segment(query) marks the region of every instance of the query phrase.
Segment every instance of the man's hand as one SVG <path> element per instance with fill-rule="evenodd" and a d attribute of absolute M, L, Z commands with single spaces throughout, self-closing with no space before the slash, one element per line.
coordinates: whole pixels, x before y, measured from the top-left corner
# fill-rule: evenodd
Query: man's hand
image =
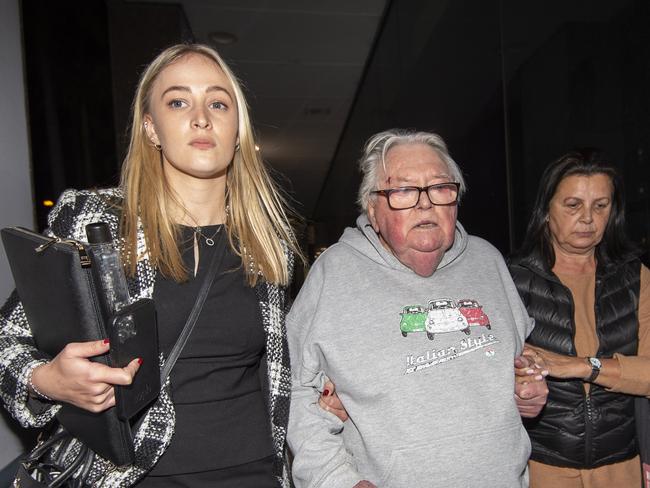
<path fill-rule="evenodd" d="M 548 388 L 545 380 L 528 383 L 516 383 L 515 388 L 515 396 L 516 402 L 520 415 L 525 418 L 534 418 L 539 414 L 546 403 L 548 394 Z"/>
<path fill-rule="evenodd" d="M 545 378 L 548 374 L 547 370 L 542 368 L 541 364 L 536 364 L 534 358 L 527 356 L 520 356 L 515 359 L 514 365 L 515 367 L 515 399 L 520 415 L 525 418 L 534 418 L 539 414 L 546 403 L 548 394 L 548 389 Z"/>

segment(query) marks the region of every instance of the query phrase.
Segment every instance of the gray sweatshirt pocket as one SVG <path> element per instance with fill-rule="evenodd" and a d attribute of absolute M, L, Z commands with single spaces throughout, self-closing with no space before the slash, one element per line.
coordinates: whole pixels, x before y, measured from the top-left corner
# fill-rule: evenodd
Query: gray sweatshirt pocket
<path fill-rule="evenodd" d="M 524 488 L 528 486 L 527 461 L 530 451 L 530 445 L 527 434 L 522 425 L 518 424 L 503 429 L 453 437 L 432 439 L 428 442 L 416 445 L 397 448 L 393 450 L 378 487 L 385 488 L 477 487 L 481 486 L 493 488 Z"/>

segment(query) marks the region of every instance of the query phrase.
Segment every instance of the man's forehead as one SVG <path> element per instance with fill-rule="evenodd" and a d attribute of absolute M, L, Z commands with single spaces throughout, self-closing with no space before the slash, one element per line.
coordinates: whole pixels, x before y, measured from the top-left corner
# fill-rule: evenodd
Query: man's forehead
<path fill-rule="evenodd" d="M 402 173 L 398 172 L 395 174 L 390 172 L 384 176 L 387 181 L 392 181 L 397 182 L 404 181 L 408 182 L 419 178 L 424 175 L 420 172 L 410 171 L 406 171 Z M 434 174 L 429 174 L 425 175 L 428 179 L 437 180 L 437 179 L 444 180 L 450 180 L 450 175 L 446 173 L 436 173 Z"/>
<path fill-rule="evenodd" d="M 383 166 L 386 173 L 392 174 L 403 173 L 413 171 L 420 171 L 424 169 L 442 174 L 448 174 L 448 169 L 446 163 L 435 149 L 428 145 L 424 144 L 403 144 L 392 147 L 385 153 Z"/>
<path fill-rule="evenodd" d="M 452 179 L 444 163 L 424 162 L 424 161 L 417 164 L 399 163 L 391 164 L 387 164 L 385 168 L 380 175 L 380 179 L 389 182 L 405 182 L 418 181 L 424 178 L 428 181 L 436 181 L 434 180 L 448 181 Z"/>

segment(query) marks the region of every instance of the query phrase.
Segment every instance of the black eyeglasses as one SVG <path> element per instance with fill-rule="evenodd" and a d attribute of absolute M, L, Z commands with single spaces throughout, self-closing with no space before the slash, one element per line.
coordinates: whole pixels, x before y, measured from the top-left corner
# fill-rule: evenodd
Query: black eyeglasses
<path fill-rule="evenodd" d="M 433 205 L 446 206 L 453 205 L 457 203 L 460 184 L 456 182 L 447 182 L 421 187 L 409 186 L 397 188 L 372 191 L 371 194 L 378 194 L 386 197 L 390 208 L 394 210 L 401 210 L 415 207 L 418 203 L 421 193 L 425 192 Z"/>

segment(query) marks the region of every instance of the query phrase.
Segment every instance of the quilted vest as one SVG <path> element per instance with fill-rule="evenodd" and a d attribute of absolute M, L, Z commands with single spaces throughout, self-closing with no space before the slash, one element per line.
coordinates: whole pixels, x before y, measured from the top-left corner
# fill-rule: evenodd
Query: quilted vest
<path fill-rule="evenodd" d="M 592 383 L 589 395 L 585 394 L 582 380 L 558 380 L 548 378 L 549 393 L 547 403 L 539 417 L 525 421 L 532 444 L 531 459 L 550 465 L 583 469 L 588 469 L 629 459 L 637 454 L 634 413 L 634 396 L 611 392 Z M 536 325 L 527 341 L 534 345 L 566 355 L 576 355 L 573 338 L 575 331 L 573 299 L 571 293 L 551 271 L 545 269 L 537 254 L 510 263 L 509 267 L 515 283 L 530 316 L 535 319 Z M 626 355 L 636 355 L 638 347 L 638 308 L 640 284 L 640 260 L 632 258 L 622 264 L 599 266 L 596 272 L 595 301 L 596 330 L 599 343 L 597 357 L 610 358 L 617 352 Z"/>

